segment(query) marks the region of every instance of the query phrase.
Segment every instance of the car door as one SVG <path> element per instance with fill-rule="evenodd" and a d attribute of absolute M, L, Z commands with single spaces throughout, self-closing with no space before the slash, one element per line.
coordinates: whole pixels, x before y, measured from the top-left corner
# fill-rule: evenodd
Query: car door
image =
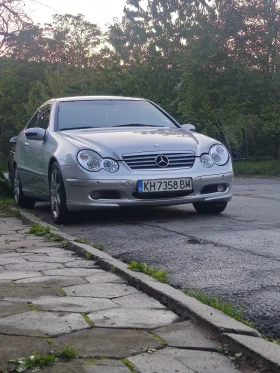
<path fill-rule="evenodd" d="M 33 116 L 29 122 L 26 128 L 22 131 L 20 133 L 17 140 L 16 146 L 15 159 L 19 173 L 20 179 L 24 190 L 29 190 L 32 183 L 33 178 L 32 161 L 30 153 L 29 142 L 25 136 L 25 129 L 30 128 L 34 128 L 37 120 L 38 114 L 38 110 Z"/>
<path fill-rule="evenodd" d="M 37 113 L 37 117 L 36 122 L 30 123 L 34 127 L 29 126 L 26 128 L 41 128 L 46 130 L 46 134 L 45 139 L 41 141 L 35 140 L 27 140 L 28 146 L 29 159 L 31 171 L 33 175 L 30 186 L 33 190 L 44 194 L 48 192 L 47 187 L 47 175 L 44 166 L 44 150 L 48 135 L 48 131 L 49 123 L 50 118 L 51 104 L 48 103 L 39 109 Z"/>

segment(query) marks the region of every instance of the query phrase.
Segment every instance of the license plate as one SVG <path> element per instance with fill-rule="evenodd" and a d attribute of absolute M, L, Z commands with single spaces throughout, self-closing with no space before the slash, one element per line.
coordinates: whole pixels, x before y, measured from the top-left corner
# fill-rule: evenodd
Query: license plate
<path fill-rule="evenodd" d="M 139 193 L 163 192 L 173 191 L 192 190 L 192 179 L 190 178 L 181 178 L 179 179 L 170 179 L 148 180 L 142 180 L 138 181 L 137 185 L 137 189 Z"/>

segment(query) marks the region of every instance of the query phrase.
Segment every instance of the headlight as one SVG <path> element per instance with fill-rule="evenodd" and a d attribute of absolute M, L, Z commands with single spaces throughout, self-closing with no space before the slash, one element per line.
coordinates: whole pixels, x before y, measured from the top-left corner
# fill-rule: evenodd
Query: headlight
<path fill-rule="evenodd" d="M 229 158 L 229 154 L 227 150 L 224 146 L 219 144 L 220 145 L 215 145 L 211 147 L 209 152 L 211 157 L 212 157 L 213 161 L 216 165 L 222 166 L 226 164 L 228 162 Z"/>
<path fill-rule="evenodd" d="M 118 171 L 119 167 L 118 163 L 115 160 L 107 158 L 105 160 L 96 153 L 90 150 L 83 150 L 79 152 L 77 156 L 78 162 L 83 168 L 89 171 L 96 172 L 101 170 L 102 169 L 107 170 L 105 171 L 113 173 L 117 171 Z"/>
<path fill-rule="evenodd" d="M 107 170 L 105 171 L 113 173 L 117 171 L 118 171 L 119 167 L 118 163 L 115 160 L 111 159 L 104 159 L 103 162 L 103 166 L 104 170 Z"/>
<path fill-rule="evenodd" d="M 202 156 L 201 154 L 200 160 L 202 165 L 207 168 L 211 168 L 212 167 L 214 163 L 212 158 L 211 156 L 207 154 L 203 154 Z"/>

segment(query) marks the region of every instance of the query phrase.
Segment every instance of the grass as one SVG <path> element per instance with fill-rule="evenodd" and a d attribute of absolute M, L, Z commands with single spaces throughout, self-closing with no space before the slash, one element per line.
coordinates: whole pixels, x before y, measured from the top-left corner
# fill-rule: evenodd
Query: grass
<path fill-rule="evenodd" d="M 72 359 L 76 358 L 78 354 L 74 347 L 72 347 L 72 346 L 68 344 L 64 346 L 57 355 L 58 358 L 67 359 Z"/>
<path fill-rule="evenodd" d="M 247 325 L 247 326 L 254 327 L 253 323 L 243 318 L 243 309 L 240 307 L 233 307 L 233 306 L 230 301 L 223 302 L 220 298 L 216 297 L 212 297 L 205 295 L 202 291 L 189 289 L 185 289 L 184 292 L 185 294 L 194 298 L 195 298 L 201 302 L 218 310 L 240 322 L 241 322 Z"/>
<path fill-rule="evenodd" d="M 164 270 L 158 270 L 155 268 L 144 263 L 139 263 L 135 261 L 132 261 L 132 262 L 128 264 L 128 268 L 133 271 L 137 272 L 141 272 L 153 278 L 154 278 L 163 283 L 168 283 L 168 275 L 166 271 Z"/>
<path fill-rule="evenodd" d="M 93 321 L 88 317 L 89 316 L 84 313 L 81 314 L 81 315 L 84 319 L 91 327 L 95 327 L 95 325 Z"/>
<path fill-rule="evenodd" d="M 55 356 L 54 354 L 48 355 L 40 355 L 36 352 L 34 352 L 33 355 L 28 358 L 15 360 L 10 360 L 10 362 L 20 365 L 16 368 L 15 372 L 22 372 L 30 368 L 35 368 L 40 369 L 46 366 L 53 364 L 55 361 Z"/>
<path fill-rule="evenodd" d="M 95 243 L 91 244 L 92 247 L 98 249 L 98 250 L 103 251 L 105 250 L 105 246 L 101 244 L 97 243 Z M 86 239 L 82 238 L 78 238 L 74 240 L 74 242 L 90 245 L 90 242 Z"/>
<path fill-rule="evenodd" d="M 34 223 L 31 227 L 29 231 L 29 234 L 33 234 L 36 236 L 44 237 L 48 240 L 56 242 L 63 242 L 64 240 L 62 237 L 57 234 L 52 232 L 50 227 L 49 226 L 45 226 L 39 223 Z"/>
<path fill-rule="evenodd" d="M 98 249 L 96 250 L 104 251 L 105 250 L 105 246 L 101 244 L 97 243 L 93 243 L 92 246 L 92 247 Z"/>
<path fill-rule="evenodd" d="M 126 359 L 122 359 L 121 361 L 131 372 L 132 373 L 137 373 L 136 369 L 135 371 L 135 366 L 132 362 L 125 358 Z"/>
<path fill-rule="evenodd" d="M 89 241 L 86 239 L 80 238 L 78 238 L 73 241 L 79 243 L 84 244 L 89 244 Z"/>
<path fill-rule="evenodd" d="M 12 371 L 19 372 L 23 372 L 29 369 L 34 368 L 33 372 L 40 370 L 44 367 L 54 364 L 58 359 L 67 360 L 74 359 L 77 357 L 77 353 L 75 349 L 70 345 L 66 345 L 57 353 L 53 353 L 49 355 L 41 355 L 35 352 L 31 356 L 27 358 L 23 358 L 15 360 L 10 360 L 9 362 L 19 365 Z M 50 344 L 49 340 L 45 340 L 49 343 Z"/>
<path fill-rule="evenodd" d="M 62 287 L 57 287 L 57 289 L 63 296 L 67 296 L 67 294 Z"/>
<path fill-rule="evenodd" d="M 239 161 L 233 162 L 233 166 L 235 175 L 238 176 L 262 176 L 271 177 L 275 176 L 280 177 L 280 160 L 268 160 L 266 161 Z"/>

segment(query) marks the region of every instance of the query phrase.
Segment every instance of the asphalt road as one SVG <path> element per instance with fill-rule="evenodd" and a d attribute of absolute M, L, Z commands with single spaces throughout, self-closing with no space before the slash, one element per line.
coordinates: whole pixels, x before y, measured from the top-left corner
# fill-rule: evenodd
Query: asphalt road
<path fill-rule="evenodd" d="M 201 289 L 208 295 L 214 294 L 237 305 L 244 307 L 246 317 L 254 322 L 267 334 L 280 338 L 280 180 L 256 179 L 234 179 L 234 198 L 221 216 L 208 216 L 198 215 L 190 204 L 172 207 L 119 210 L 105 210 L 79 214 L 75 222 L 70 225 L 61 227 L 62 230 L 77 237 L 86 238 L 91 242 L 104 244 L 107 252 L 113 256 L 126 262 L 137 260 L 167 271 L 172 285 L 179 288 L 190 288 Z M 47 206 L 39 203 L 36 210 L 45 221 L 51 221 Z"/>

